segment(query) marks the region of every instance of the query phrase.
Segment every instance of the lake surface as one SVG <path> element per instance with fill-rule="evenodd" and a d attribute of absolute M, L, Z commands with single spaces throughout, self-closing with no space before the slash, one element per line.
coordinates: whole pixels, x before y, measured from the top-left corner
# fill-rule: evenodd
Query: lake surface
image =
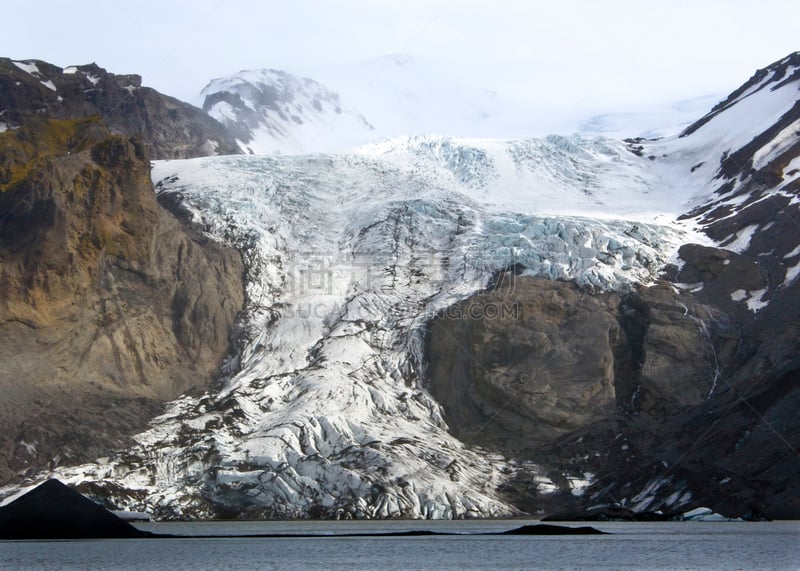
<path fill-rule="evenodd" d="M 752 522 L 596 523 L 592 525 L 613 535 L 589 536 L 431 536 L 409 537 L 334 537 L 338 533 L 372 533 L 421 529 L 434 531 L 468 533 L 504 530 L 538 522 L 531 520 L 495 521 L 349 521 L 154 523 L 136 525 L 150 531 L 191 535 L 295 534 L 316 533 L 332 535 L 316 538 L 249 538 L 243 537 L 128 540 L 58 541 L 0 541 L 0 569 L 220 569 L 227 570 L 256 569 L 304 570 L 309 569 L 555 569 L 765 569 L 776 570 L 800 568 L 800 522 Z"/>

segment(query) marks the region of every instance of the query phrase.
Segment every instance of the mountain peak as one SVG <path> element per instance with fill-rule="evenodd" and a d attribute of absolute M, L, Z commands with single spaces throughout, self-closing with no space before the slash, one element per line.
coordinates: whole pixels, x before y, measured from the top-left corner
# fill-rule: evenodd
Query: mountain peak
<path fill-rule="evenodd" d="M 714 106 L 710 112 L 689 126 L 681 134 L 682 138 L 695 132 L 717 116 L 744 99 L 764 90 L 775 91 L 788 85 L 800 81 L 800 51 L 794 52 L 764 68 L 758 69 L 750 79 L 733 92 L 725 99 Z M 796 91 L 800 86 L 794 86 Z"/>
<path fill-rule="evenodd" d="M 252 154 L 298 154 L 330 150 L 344 146 L 358 144 L 368 139 L 373 128 L 366 119 L 356 111 L 343 106 L 339 95 L 313 79 L 297 76 L 275 68 L 255 70 L 244 70 L 229 76 L 212 80 L 201 92 L 203 110 L 227 127 L 237 140 L 242 149 Z"/>

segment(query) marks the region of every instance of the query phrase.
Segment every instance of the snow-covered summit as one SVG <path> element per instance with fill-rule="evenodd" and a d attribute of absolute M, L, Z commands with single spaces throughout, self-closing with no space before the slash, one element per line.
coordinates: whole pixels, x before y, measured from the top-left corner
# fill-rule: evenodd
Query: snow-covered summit
<path fill-rule="evenodd" d="M 683 188 L 698 204 L 684 217 L 696 221 L 705 232 L 722 246 L 756 255 L 768 252 L 787 255 L 799 246 L 791 237 L 795 235 L 791 213 L 798 211 L 800 185 L 800 52 L 796 52 L 755 73 L 752 78 L 678 136 L 652 141 L 645 140 L 629 141 L 632 150 L 651 160 L 653 173 L 660 175 L 672 188 Z"/>
<path fill-rule="evenodd" d="M 283 71 L 266 69 L 242 72 L 226 77 L 212 80 L 201 92 L 204 110 L 228 128 L 244 151 L 251 154 L 298 154 L 331 151 L 362 143 L 372 138 L 373 127 L 360 113 L 342 103 L 338 94 L 311 79 L 298 77 Z"/>

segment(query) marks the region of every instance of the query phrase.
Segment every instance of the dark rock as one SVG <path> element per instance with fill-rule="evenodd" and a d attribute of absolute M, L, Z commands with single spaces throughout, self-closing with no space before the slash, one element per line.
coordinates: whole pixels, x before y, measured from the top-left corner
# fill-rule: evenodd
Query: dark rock
<path fill-rule="evenodd" d="M 149 532 L 141 531 L 57 480 L 52 479 L 47 481 L 0 509 L 0 540 L 49 539 L 143 538 L 153 536 Z"/>
<path fill-rule="evenodd" d="M 800 361 L 795 347 L 800 331 L 797 282 L 771 290 L 770 304 L 756 313 L 730 298 L 734 290 L 768 287 L 763 270 L 752 258 L 713 248 L 686 246 L 680 252 L 688 258 L 678 277 L 698 282 L 680 290 L 666 281 L 625 295 L 581 293 L 575 285 L 517 276 L 513 286 L 478 294 L 436 317 L 430 324 L 427 346 L 429 386 L 443 406 L 448 427 L 468 444 L 494 449 L 518 462 L 503 493 L 517 508 L 534 513 L 572 512 L 558 519 L 584 519 L 589 505 L 621 503 L 623 511 L 594 514 L 611 519 L 637 519 L 654 510 L 670 513 L 706 504 L 727 517 L 740 517 L 749 512 L 775 519 L 797 517 L 800 420 L 793 412 L 800 404 Z M 473 304 L 502 306 L 514 303 L 521 309 L 513 320 L 460 319 Z M 572 494 L 567 477 L 583 478 L 584 473 L 596 474 L 595 484 L 578 497 Z M 549 476 L 559 491 L 543 495 L 532 482 L 536 474 Z"/>
<path fill-rule="evenodd" d="M 157 159 L 183 158 L 221 154 L 236 154 L 240 151 L 234 139 L 223 126 L 200 109 L 141 85 L 141 77 L 137 75 L 115 75 L 94 64 L 75 66 L 66 70 L 39 60 L 25 60 L 24 65 L 34 65 L 38 71 L 27 72 L 7 58 L 0 58 L 0 120 L 10 128 L 17 128 L 36 118 L 75 120 L 95 116 L 114 134 L 140 137 L 152 158 Z"/>
<path fill-rule="evenodd" d="M 577 527 L 576 528 L 543 524 L 527 525 L 512 529 L 501 533 L 501 535 L 598 535 L 607 533 L 588 526 Z"/>

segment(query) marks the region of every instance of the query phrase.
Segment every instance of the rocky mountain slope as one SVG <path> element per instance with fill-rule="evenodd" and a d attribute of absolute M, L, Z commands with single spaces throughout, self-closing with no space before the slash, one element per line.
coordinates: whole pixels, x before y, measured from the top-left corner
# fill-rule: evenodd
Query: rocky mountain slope
<path fill-rule="evenodd" d="M 240 249 L 246 262 L 246 303 L 239 368 L 206 393 L 179 398 L 124 450 L 87 464 L 58 467 L 51 475 L 90 490 L 116 506 L 166 517 L 473 517 L 552 512 L 615 504 L 637 511 L 677 513 L 708 502 L 727 515 L 798 517 L 797 495 L 797 292 L 800 263 L 798 212 L 798 53 L 765 69 L 680 136 L 656 140 L 619 141 L 573 137 L 499 141 L 427 136 L 382 141 L 350 154 L 291 157 L 218 157 L 157 163 L 152 174 L 162 200 L 172 200 L 217 240 Z"/>
<path fill-rule="evenodd" d="M 0 132 L 17 128 L 31 118 L 76 119 L 92 116 L 99 116 L 112 133 L 129 136 L 137 135 L 141 137 L 150 157 L 156 159 L 184 158 L 240 152 L 238 146 L 222 125 L 210 118 L 199 109 L 141 85 L 141 77 L 137 75 L 115 75 L 94 64 L 63 68 L 38 60 L 16 61 L 0 57 Z"/>
<path fill-rule="evenodd" d="M 431 326 L 428 349 L 432 391 L 446 411 L 445 417 L 457 436 L 516 457 L 548 465 L 553 480 L 561 483 L 554 496 L 530 493 L 533 474 L 523 468 L 507 491 L 512 499 L 528 498 L 527 510 L 620 504 L 638 510 L 674 512 L 698 500 L 730 516 L 795 518 L 800 512 L 797 476 L 800 426 L 794 411 L 800 397 L 798 348 L 800 244 L 800 91 L 800 54 L 794 54 L 762 70 L 677 138 L 657 141 L 630 141 L 632 150 L 652 161 L 654 170 L 673 172 L 668 181 L 694 188 L 701 200 L 680 219 L 693 222 L 719 246 L 684 245 L 656 284 L 626 292 L 589 296 L 571 284 L 511 276 L 497 290 L 472 296 L 457 313 L 469 313 L 472 306 L 520 303 L 520 317 L 513 320 L 450 319 L 446 312 Z M 588 473 L 592 484 L 571 499 L 569 477 L 583 480 Z"/>
<path fill-rule="evenodd" d="M 201 92 L 203 110 L 228 128 L 243 150 L 251 154 L 297 154 L 332 151 L 363 143 L 374 137 L 374 129 L 358 111 L 342 106 L 339 95 L 311 79 L 298 77 L 279 70 L 240 71 L 232 76 L 212 80 Z"/>
<path fill-rule="evenodd" d="M 12 76 L 28 81 L 8 90 L 9 74 L 3 74 L 3 104 L 25 95 L 33 98 L 17 108 L 4 108 L 5 129 L 0 135 L 0 386 L 0 481 L 6 482 L 24 469 L 34 470 L 90 460 L 122 447 L 167 401 L 218 378 L 220 363 L 231 353 L 234 322 L 243 303 L 242 262 L 239 253 L 208 239 L 179 220 L 180 212 L 168 201 L 158 204 L 150 176 L 150 159 L 145 138 L 113 135 L 114 113 L 67 119 L 44 117 L 49 113 L 68 115 L 101 109 L 74 92 L 87 81 L 113 99 L 114 89 L 109 84 L 123 79 L 108 75 L 90 80 L 88 67 L 76 81 L 51 66 L 30 62 Z M 35 82 L 53 83 L 60 95 L 38 103 Z M 147 140 L 157 150 L 186 137 L 170 135 Z M 124 90 L 123 101 L 157 102 L 161 96 L 153 92 L 138 99 Z M 162 106 L 148 117 L 171 114 Z M 41 102 L 43 113 L 25 114 Z M 174 154 L 189 152 L 180 142 Z"/>

